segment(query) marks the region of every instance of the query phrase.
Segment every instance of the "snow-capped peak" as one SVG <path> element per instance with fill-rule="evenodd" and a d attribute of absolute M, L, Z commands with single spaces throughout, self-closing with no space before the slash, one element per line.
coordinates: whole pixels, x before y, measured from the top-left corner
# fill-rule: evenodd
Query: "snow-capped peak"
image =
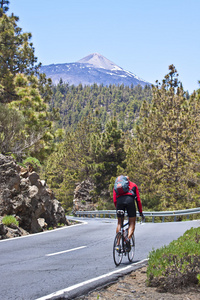
<path fill-rule="evenodd" d="M 103 56 L 97 53 L 93 53 L 79 60 L 78 63 L 89 64 L 95 67 L 96 68 L 101 68 L 114 71 L 115 70 L 124 70 L 118 66 Z"/>

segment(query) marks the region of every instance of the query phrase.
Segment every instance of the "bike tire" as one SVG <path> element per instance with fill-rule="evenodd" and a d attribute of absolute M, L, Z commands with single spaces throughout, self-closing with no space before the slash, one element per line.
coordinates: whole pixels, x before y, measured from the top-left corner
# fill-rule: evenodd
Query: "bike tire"
<path fill-rule="evenodd" d="M 131 263 L 132 262 L 135 254 L 135 239 L 133 235 L 130 240 L 131 249 L 128 253 L 128 259 Z"/>
<path fill-rule="evenodd" d="M 122 236 L 120 232 L 118 232 L 115 237 L 113 247 L 113 256 L 114 262 L 116 266 L 119 266 L 122 260 L 123 254 L 123 253 Z M 121 251 L 117 250 L 117 246 L 119 246 L 120 244 Z"/>

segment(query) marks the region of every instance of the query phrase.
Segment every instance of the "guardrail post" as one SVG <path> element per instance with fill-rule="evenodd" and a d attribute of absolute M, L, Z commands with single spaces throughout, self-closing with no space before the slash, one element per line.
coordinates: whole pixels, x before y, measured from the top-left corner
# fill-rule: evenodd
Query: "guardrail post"
<path fill-rule="evenodd" d="M 163 223 L 165 218 L 165 217 L 163 215 L 162 220 Z"/>

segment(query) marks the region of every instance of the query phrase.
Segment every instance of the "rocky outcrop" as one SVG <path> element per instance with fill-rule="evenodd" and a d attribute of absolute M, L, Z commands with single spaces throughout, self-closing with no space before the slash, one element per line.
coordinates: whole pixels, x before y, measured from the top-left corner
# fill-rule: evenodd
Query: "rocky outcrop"
<path fill-rule="evenodd" d="M 22 168 L 10 157 L 0 154 L 0 216 L 11 215 L 16 216 L 19 223 L 20 228 L 30 233 L 35 233 L 41 231 L 46 227 L 57 227 L 58 223 L 67 224 L 64 210 L 59 202 L 55 197 L 53 191 L 46 186 L 45 181 L 41 180 L 40 179 L 38 174 Z M 7 229 L 3 227 L 0 222 L 0 238 L 2 237 L 1 232 L 4 232 L 4 237 Z"/>
<path fill-rule="evenodd" d="M 1 224 L 2 219 L 0 216 L 0 239 L 5 239 L 9 238 L 18 237 L 22 236 L 27 235 L 30 233 L 28 232 L 22 228 L 19 228 L 21 227 L 14 225 L 16 224 L 11 224 L 8 226 L 7 226 L 2 223 Z"/>
<path fill-rule="evenodd" d="M 76 211 L 87 211 L 93 210 L 95 209 L 95 205 L 93 201 L 93 197 L 92 192 L 94 189 L 94 185 L 90 180 L 86 180 L 84 181 L 83 181 L 79 184 L 77 186 L 74 192 L 73 206 L 73 210 L 74 214 Z"/>

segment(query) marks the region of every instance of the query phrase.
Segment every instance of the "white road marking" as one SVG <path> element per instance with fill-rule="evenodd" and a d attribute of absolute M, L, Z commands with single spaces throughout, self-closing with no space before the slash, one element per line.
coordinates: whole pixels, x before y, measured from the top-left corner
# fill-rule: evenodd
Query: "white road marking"
<path fill-rule="evenodd" d="M 51 230 L 49 230 L 37 233 L 25 235 L 26 236 L 21 236 L 7 239 L 3 240 L 0 240 L 0 244 L 2 242 L 8 242 L 14 240 L 26 238 L 30 238 L 37 235 L 52 233 L 52 232 L 65 229 L 69 229 L 74 228 L 74 227 L 88 224 L 88 222 L 84 221 L 78 220 L 79 224 L 72 225 L 68 226 L 65 226 Z"/>
<path fill-rule="evenodd" d="M 61 254 L 73 251 L 85 248 L 88 246 L 80 246 L 82 247 L 73 248 L 71 249 L 58 252 L 49 254 L 44 255 L 46 256 L 52 256 Z"/>
<path fill-rule="evenodd" d="M 68 292 L 85 285 L 96 281 L 110 276 L 116 273 L 119 273 L 129 269 L 134 266 L 141 263 L 148 261 L 148 259 L 144 259 L 136 263 L 134 263 L 124 268 L 116 270 L 100 276 L 74 285 L 64 289 L 58 291 L 42 297 L 35 300 L 48 300 L 54 298 L 52 297 L 56 297 L 60 296 L 66 292 Z"/>

